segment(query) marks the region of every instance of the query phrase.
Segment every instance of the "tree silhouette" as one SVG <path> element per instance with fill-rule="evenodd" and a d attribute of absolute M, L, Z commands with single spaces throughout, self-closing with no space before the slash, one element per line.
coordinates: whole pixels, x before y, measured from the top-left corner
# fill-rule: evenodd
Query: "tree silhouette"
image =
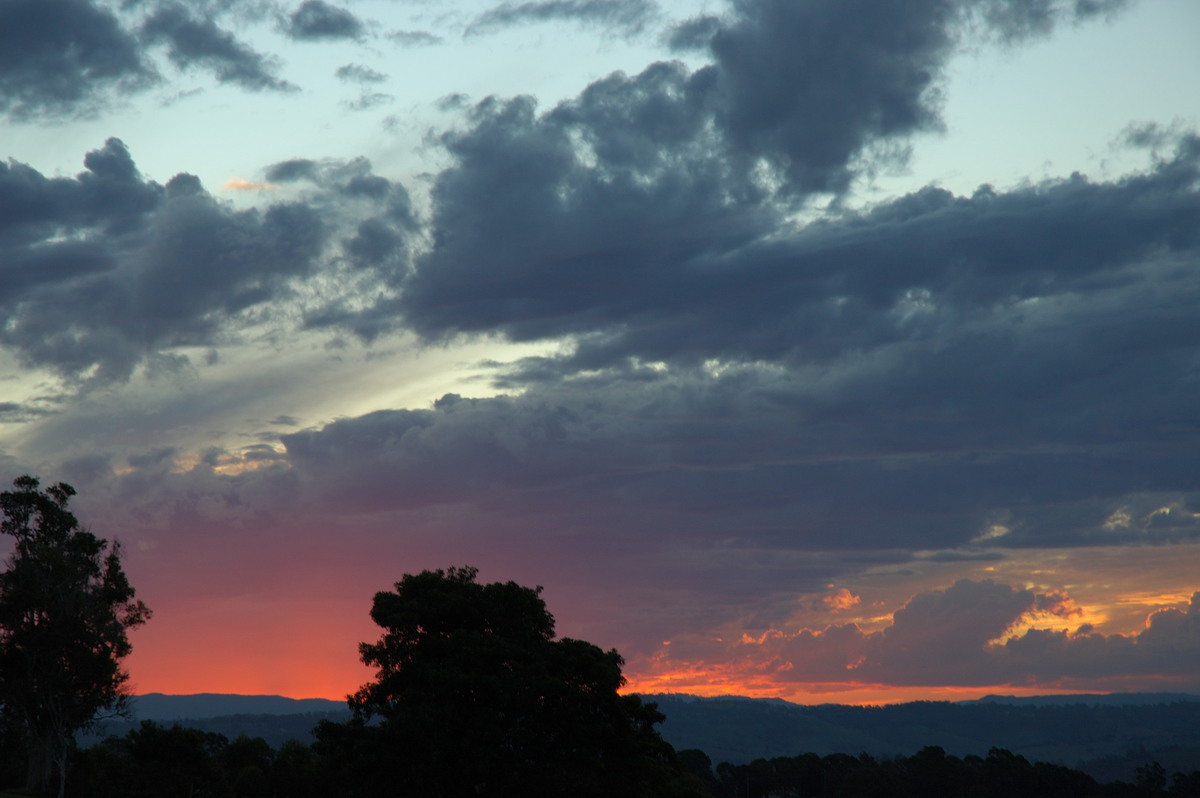
<path fill-rule="evenodd" d="M 24 475 L 14 481 L 15 490 L 0 493 L 0 533 L 15 539 L 15 548 L 0 576 L 0 703 L 7 728 L 27 746 L 27 785 L 44 794 L 56 779 L 58 795 L 63 796 L 67 761 L 76 731 L 90 724 L 102 710 L 120 711 L 126 698 L 127 675 L 119 663 L 131 650 L 126 631 L 147 621 L 151 612 L 138 600 L 122 568 L 120 547 L 83 530 L 66 506 L 75 489 L 61 482 L 42 491 L 36 478 Z"/>
<path fill-rule="evenodd" d="M 348 699 L 358 719 L 357 730 L 326 724 L 317 733 L 329 750 L 353 751 L 360 772 L 371 762 L 386 770 L 375 783 L 361 783 L 364 790 L 401 785 L 412 793 L 442 797 L 541 795 L 603 796 L 674 795 L 683 776 L 672 749 L 652 727 L 664 718 L 653 706 L 617 692 L 624 683 L 621 655 L 579 640 L 554 639 L 554 622 L 539 591 L 512 583 L 477 584 L 477 569 L 468 567 L 405 575 L 392 592 L 376 594 L 371 616 L 385 631 L 378 642 L 360 645 L 363 662 L 378 669 L 376 678 Z M 362 745 L 373 738 L 387 753 Z M 377 729 L 364 723 L 375 716 L 383 720 Z"/>

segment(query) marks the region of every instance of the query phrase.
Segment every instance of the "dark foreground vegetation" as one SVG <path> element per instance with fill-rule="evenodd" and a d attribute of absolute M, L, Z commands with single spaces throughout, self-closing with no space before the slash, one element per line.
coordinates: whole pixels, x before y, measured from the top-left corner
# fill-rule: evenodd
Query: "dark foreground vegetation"
<path fill-rule="evenodd" d="M 966 703 L 914 702 L 884 706 L 800 705 L 777 701 L 727 697 L 705 699 L 668 694 L 643 697 L 654 702 L 667 717 L 660 731 L 678 749 L 701 749 L 716 762 L 727 761 L 736 764 L 805 752 L 827 755 L 840 752 L 865 753 L 880 759 L 911 755 L 934 744 L 957 756 L 984 755 L 993 747 L 1009 750 L 1030 760 L 1066 765 L 1082 771 L 1102 782 L 1135 781 L 1137 768 L 1155 760 L 1162 763 L 1170 773 L 1200 770 L 1200 696 L 1161 694 L 1132 694 L 1124 696 L 1063 696 L 1025 700 L 1000 697 Z"/>
<path fill-rule="evenodd" d="M 383 630 L 377 642 L 360 644 L 360 658 L 377 673 L 348 700 L 349 720 L 318 722 L 312 742 L 288 741 L 275 748 L 260 737 L 229 737 L 179 725 L 165 727 L 149 721 L 91 747 L 79 749 L 76 735 L 98 717 L 124 708 L 128 677 L 119 664 L 131 649 L 125 632 L 150 618 L 121 570 L 120 549 L 82 529 L 66 505 L 74 490 L 61 483 L 42 492 L 36 479 L 24 477 L 0 497 L 1 533 L 15 539 L 15 550 L 0 577 L 0 798 L 11 795 L 104 798 L 269 798 L 415 796 L 432 798 L 749 798 L 820 796 L 921 798 L 1200 797 L 1200 771 L 1170 775 L 1156 762 L 1139 767 L 1134 783 L 1099 784 L 1090 775 L 1058 765 L 1032 762 L 1005 749 L 959 758 L 935 746 L 894 758 L 808 753 L 713 767 L 709 756 L 695 747 L 678 752 L 659 734 L 664 715 L 636 695 L 621 695 L 623 658 L 587 642 L 554 636 L 554 621 L 537 589 L 508 583 L 479 584 L 472 567 L 407 574 L 391 590 L 376 594 L 370 616 Z"/>
<path fill-rule="evenodd" d="M 101 798 L 184 798 L 190 796 L 220 798 L 296 798 L 367 795 L 382 796 L 567 796 L 601 794 L 615 797 L 681 795 L 714 798 L 1004 798 L 1156 798 L 1200 798 L 1200 771 L 1170 775 L 1154 762 L 1140 767 L 1135 781 L 1101 784 L 1080 771 L 1045 763 L 1033 763 L 1006 750 L 994 749 L 985 756 L 953 757 L 937 747 L 926 748 L 912 756 L 877 759 L 867 756 L 805 754 L 756 760 L 743 766 L 723 763 L 713 767 L 707 755 L 695 749 L 681 751 L 668 759 L 678 765 L 672 778 L 646 791 L 637 785 L 607 785 L 608 792 L 598 793 L 552 763 L 537 763 L 546 775 L 557 774 L 558 784 L 543 779 L 537 791 L 526 791 L 514 784 L 476 790 L 465 785 L 437 791 L 414 790 L 390 779 L 401 775 L 414 764 L 399 751 L 381 761 L 373 761 L 365 748 L 355 751 L 353 733 L 323 725 L 319 732 L 324 739 L 309 745 L 292 740 L 274 749 L 260 738 L 241 737 L 231 741 L 222 735 L 146 721 L 138 728 L 74 754 L 66 795 Z"/>

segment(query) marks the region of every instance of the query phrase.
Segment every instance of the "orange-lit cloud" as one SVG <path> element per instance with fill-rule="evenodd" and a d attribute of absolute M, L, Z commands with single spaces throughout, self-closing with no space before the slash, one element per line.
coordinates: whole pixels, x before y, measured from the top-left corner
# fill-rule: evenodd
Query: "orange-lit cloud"
<path fill-rule="evenodd" d="M 236 177 L 233 177 L 226 180 L 222 185 L 225 190 L 245 192 L 255 192 L 270 191 L 278 189 L 278 186 L 269 182 L 255 182 Z"/>
<path fill-rule="evenodd" d="M 851 609 L 861 604 L 861 597 L 853 594 L 846 588 L 840 588 L 836 592 L 822 597 L 822 601 L 827 608 L 832 611 L 842 611 Z"/>
<path fill-rule="evenodd" d="M 1063 591 L 1037 593 L 992 582 L 959 581 L 950 587 L 919 594 L 893 613 L 891 625 L 869 633 L 854 624 L 835 624 L 820 629 L 766 630 L 756 635 L 744 634 L 731 643 L 717 638 L 661 650 L 656 656 L 630 664 L 630 689 L 645 692 L 691 692 L 704 695 L 729 694 L 782 697 L 809 702 L 828 700 L 875 703 L 941 695 L 969 697 L 997 691 L 1035 693 L 1122 689 L 1200 689 L 1200 592 L 1178 606 L 1156 610 L 1147 617 L 1143 628 L 1124 634 L 1098 635 L 1087 622 L 1091 613 Z M 691 657 L 676 656 L 685 649 Z"/>

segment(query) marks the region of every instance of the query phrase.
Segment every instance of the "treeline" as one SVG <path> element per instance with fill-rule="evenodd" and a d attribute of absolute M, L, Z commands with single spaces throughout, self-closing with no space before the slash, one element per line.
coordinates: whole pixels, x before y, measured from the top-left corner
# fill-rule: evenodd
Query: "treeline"
<path fill-rule="evenodd" d="M 1032 762 L 1005 749 L 994 748 L 984 757 L 971 755 L 960 758 L 947 754 L 941 747 L 929 746 L 912 755 L 878 759 L 865 754 L 856 757 L 841 753 L 822 756 L 813 753 L 757 760 L 741 765 L 722 763 L 713 768 L 707 756 L 697 749 L 679 752 L 684 767 L 702 781 L 707 794 L 713 798 L 1011 798 L 1016 795 L 1025 798 L 1129 798 L 1200 798 L 1200 771 L 1169 777 L 1159 763 L 1148 763 L 1138 769 L 1136 783 L 1116 782 L 1102 784 L 1083 772 L 1055 764 Z"/>
<path fill-rule="evenodd" d="M 806 754 L 757 760 L 740 766 L 724 762 L 714 767 L 706 754 L 693 748 L 676 754 L 683 778 L 670 792 L 706 798 L 1039 798 L 1200 798 L 1200 772 L 1168 774 L 1155 762 L 1139 767 L 1136 781 L 1101 784 L 1081 771 L 1043 762 L 1031 762 L 1004 749 L 993 749 L 985 756 L 950 756 L 939 747 L 926 747 L 914 755 L 878 759 L 868 756 Z M 73 753 L 67 795 L 82 798 L 199 798 L 265 798 L 407 794 L 403 783 L 385 783 L 390 769 L 368 767 L 356 753 L 343 725 L 327 723 L 318 728 L 315 744 L 290 741 L 274 748 L 261 738 L 240 737 L 231 741 L 222 735 L 176 725 L 168 727 L 147 720 L 134 730 Z M 404 771 L 403 752 L 396 753 L 393 773 Z M 363 782 L 368 773 L 376 783 Z"/>
<path fill-rule="evenodd" d="M 1153 759 L 1188 773 L 1200 765 L 1200 697 L 1160 696 L 1154 704 L 1088 705 L 1081 696 L 1076 703 L 1044 704 L 914 702 L 884 706 L 798 705 L 751 699 L 723 698 L 702 699 L 668 694 L 647 696 L 667 717 L 661 732 L 677 749 L 701 748 L 715 760 L 739 763 L 808 751 L 823 755 L 839 752 L 867 752 L 875 756 L 910 755 L 927 745 L 938 745 L 955 755 L 985 754 L 992 746 L 1018 752 L 1032 761 L 1058 762 L 1087 772 L 1102 781 L 1133 780 L 1135 767 Z M 1127 768 L 1123 766 L 1131 749 L 1139 751 Z"/>

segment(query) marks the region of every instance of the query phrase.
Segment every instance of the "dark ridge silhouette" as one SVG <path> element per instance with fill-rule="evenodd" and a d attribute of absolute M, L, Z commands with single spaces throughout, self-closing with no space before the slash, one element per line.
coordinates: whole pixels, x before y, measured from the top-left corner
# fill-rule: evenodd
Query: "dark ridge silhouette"
<path fill-rule="evenodd" d="M 743 764 L 759 758 L 793 756 L 802 751 L 825 755 L 843 752 L 865 753 L 878 757 L 907 756 L 933 744 L 956 756 L 982 756 L 995 746 L 1030 759 L 1066 765 L 1106 779 L 1132 779 L 1136 767 L 1155 759 L 1173 762 L 1176 770 L 1187 772 L 1200 767 L 1200 697 L 1170 694 L 1121 697 L 1109 696 L 1062 696 L 1075 703 L 921 702 L 871 707 L 836 705 L 807 706 L 745 698 L 698 698 L 684 694 L 647 695 L 667 717 L 661 729 L 665 739 L 678 749 L 701 749 L 715 761 Z"/>
<path fill-rule="evenodd" d="M 702 697 L 680 694 L 645 695 L 643 700 L 656 703 L 667 717 L 661 728 L 663 738 L 678 750 L 699 749 L 718 763 L 746 764 L 754 760 L 810 752 L 822 755 L 851 752 L 881 757 L 911 755 L 929 745 L 938 745 L 951 754 L 983 756 L 995 746 L 1024 756 L 1076 768 L 1102 782 L 1135 779 L 1137 768 L 1157 759 L 1171 773 L 1200 769 L 1200 696 L 1173 693 L 1143 694 L 1097 694 L 1029 697 L 991 696 L 967 702 L 919 702 L 881 707 L 856 707 L 841 705 L 802 706 L 777 699 L 754 699 L 734 696 Z M 260 737 L 275 748 L 290 740 L 312 744 L 314 727 L 322 720 L 345 721 L 350 715 L 345 701 L 220 694 L 172 695 L 148 694 L 134 698 L 134 720 L 109 722 L 80 741 L 86 747 L 108 736 L 123 736 L 144 720 L 173 723 L 234 739 L 240 736 Z"/>
<path fill-rule="evenodd" d="M 132 703 L 132 715 L 139 720 L 173 720 L 183 718 L 191 719 L 238 715 L 292 715 L 306 713 L 322 713 L 348 710 L 345 700 L 334 700 L 319 698 L 294 699 L 275 695 L 250 695 L 207 693 L 172 695 L 157 693 L 136 695 Z"/>

